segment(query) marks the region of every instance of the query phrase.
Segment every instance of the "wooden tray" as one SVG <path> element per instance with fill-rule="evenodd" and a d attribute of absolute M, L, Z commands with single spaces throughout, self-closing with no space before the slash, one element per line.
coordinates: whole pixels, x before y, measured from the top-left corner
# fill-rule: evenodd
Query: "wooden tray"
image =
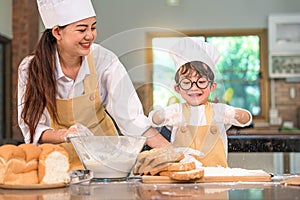
<path fill-rule="evenodd" d="M 145 183 L 172 183 L 191 182 L 236 182 L 270 182 L 271 180 L 271 176 L 269 175 L 265 175 L 267 176 L 217 176 L 201 177 L 203 178 L 187 181 L 180 181 L 174 180 L 166 176 L 142 176 L 142 182 Z"/>
<path fill-rule="evenodd" d="M 65 183 L 56 183 L 54 184 L 0 184 L 0 188 L 7 189 L 45 189 L 56 188 L 65 187 L 69 184 Z"/>
<path fill-rule="evenodd" d="M 300 186 L 300 176 L 295 177 L 291 178 L 281 181 L 281 184 L 290 185 L 295 185 Z"/>
<path fill-rule="evenodd" d="M 236 173 L 234 169 L 230 169 L 230 173 L 223 175 L 225 174 L 219 173 L 219 175 L 217 170 L 215 174 L 211 172 L 205 173 L 205 168 L 204 171 L 204 176 L 198 179 L 186 181 L 180 181 L 174 180 L 170 178 L 167 176 L 142 176 L 142 182 L 145 183 L 170 183 L 191 182 L 270 182 L 271 180 L 271 175 L 261 170 L 252 170 L 236 169 Z"/>

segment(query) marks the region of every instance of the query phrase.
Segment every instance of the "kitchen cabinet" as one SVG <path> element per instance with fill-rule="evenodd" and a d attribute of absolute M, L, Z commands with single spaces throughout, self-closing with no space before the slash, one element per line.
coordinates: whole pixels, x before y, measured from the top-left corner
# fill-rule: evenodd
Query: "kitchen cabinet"
<path fill-rule="evenodd" d="M 233 129 L 228 132 L 228 163 L 230 167 L 238 167 L 242 168 L 255 169 L 259 168 L 271 173 L 283 174 L 286 173 L 300 173 L 300 168 L 297 166 L 300 166 L 300 132 L 284 132 L 270 129 L 268 130 L 242 129 Z M 258 158 L 261 162 L 257 162 Z"/>
<path fill-rule="evenodd" d="M 269 74 L 271 78 L 279 78 L 300 77 L 300 13 L 292 13 L 290 14 L 273 14 L 269 16 L 268 21 L 269 45 Z"/>

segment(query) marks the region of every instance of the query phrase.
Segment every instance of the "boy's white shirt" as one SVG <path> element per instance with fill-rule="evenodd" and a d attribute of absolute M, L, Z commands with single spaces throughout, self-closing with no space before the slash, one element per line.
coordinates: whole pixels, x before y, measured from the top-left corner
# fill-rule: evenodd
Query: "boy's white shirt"
<path fill-rule="evenodd" d="M 250 119 L 247 123 L 243 124 L 239 123 L 235 120 L 233 120 L 235 116 L 234 115 L 234 114 L 231 116 L 227 116 L 225 120 L 224 115 L 225 110 L 232 109 L 234 109 L 234 107 L 221 103 L 211 103 L 214 110 L 214 115 L 212 121 L 213 122 L 214 122 L 218 125 L 223 143 L 225 148 L 225 152 L 227 152 L 227 145 L 228 147 L 227 136 L 226 131 L 233 125 L 242 127 L 250 125 L 252 121 L 252 116 L 248 110 L 242 109 L 249 113 L 250 117 Z M 190 121 L 187 125 L 198 126 L 203 126 L 207 125 L 205 109 L 205 105 L 200 105 L 198 106 L 190 106 Z M 184 104 L 178 103 L 165 107 L 164 110 L 166 112 L 175 112 L 182 113 L 182 105 Z M 171 143 L 174 143 L 176 136 L 178 128 L 178 126 L 166 126 L 171 132 Z M 154 110 L 149 113 L 149 118 L 153 125 L 152 118 L 153 113 L 157 110 Z M 228 123 L 228 121 L 236 121 L 236 123 Z M 228 120 L 228 117 L 232 118 Z M 242 108 L 237 108 L 240 109 Z"/>

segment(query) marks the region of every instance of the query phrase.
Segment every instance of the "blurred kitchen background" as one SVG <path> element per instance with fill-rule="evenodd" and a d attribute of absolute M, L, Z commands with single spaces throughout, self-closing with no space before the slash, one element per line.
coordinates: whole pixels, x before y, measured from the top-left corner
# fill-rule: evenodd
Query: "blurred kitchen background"
<path fill-rule="evenodd" d="M 116 53 L 127 69 L 143 104 L 145 113 L 158 106 L 163 106 L 181 100 L 173 91 L 173 80 L 174 70 L 166 51 L 178 38 L 185 36 L 199 37 L 216 45 L 220 51 L 222 57 L 218 65 L 217 80 L 219 84 L 218 91 L 211 96 L 211 100 L 223 102 L 250 110 L 254 117 L 253 124 L 249 127 L 242 129 L 233 126 L 228 132 L 229 142 L 229 164 L 234 167 L 255 168 L 261 168 L 274 173 L 300 173 L 300 31 L 300 0 L 294 0 L 153 0 L 93 0 L 97 16 L 98 37 L 96 41 Z M 23 139 L 17 123 L 16 101 L 17 89 L 17 74 L 18 66 L 22 58 L 32 52 L 39 37 L 44 28 L 40 20 L 35 0 L 2 0 L 0 9 L 0 140 L 4 143 L 21 143 Z"/>

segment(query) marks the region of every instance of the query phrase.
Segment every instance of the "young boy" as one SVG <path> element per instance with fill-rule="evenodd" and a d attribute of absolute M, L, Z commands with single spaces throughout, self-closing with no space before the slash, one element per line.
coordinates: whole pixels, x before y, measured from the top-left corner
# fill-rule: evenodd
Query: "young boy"
<path fill-rule="evenodd" d="M 154 127 L 159 127 L 166 126 L 171 132 L 171 143 L 176 147 L 189 147 L 205 154 L 199 158 L 203 166 L 220 166 L 227 167 L 227 138 L 226 131 L 233 125 L 242 127 L 250 125 L 252 118 L 250 112 L 244 109 L 232 107 L 226 104 L 218 103 L 212 103 L 208 102 L 208 96 L 216 89 L 217 84 L 214 80 L 214 74 L 213 70 L 219 59 L 219 53 L 213 45 L 194 38 L 185 37 L 174 47 L 170 53 L 174 61 L 177 71 L 175 77 L 176 83 L 174 87 L 175 91 L 180 94 L 185 103 L 176 103 L 159 110 L 150 111 L 149 117 Z"/>

